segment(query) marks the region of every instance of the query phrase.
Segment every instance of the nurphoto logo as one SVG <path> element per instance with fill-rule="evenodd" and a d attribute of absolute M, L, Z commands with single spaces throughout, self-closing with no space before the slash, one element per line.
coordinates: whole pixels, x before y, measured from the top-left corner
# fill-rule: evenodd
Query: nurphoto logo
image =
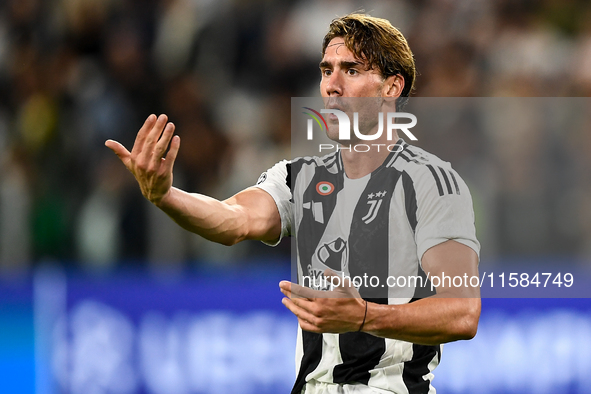
<path fill-rule="evenodd" d="M 307 140 L 313 140 L 314 134 L 314 121 L 324 133 L 328 130 L 328 125 L 322 114 L 332 114 L 336 116 L 339 126 L 338 140 L 341 141 L 351 140 L 351 121 L 348 115 L 343 111 L 336 109 L 323 109 L 317 111 L 309 107 L 301 107 L 311 112 L 302 112 L 310 117 L 307 121 Z M 417 125 L 417 120 L 416 116 L 410 113 L 402 112 L 387 112 L 385 117 L 386 121 L 387 141 L 393 141 L 393 130 L 401 130 L 410 140 L 416 141 L 418 139 L 408 130 Z M 384 117 L 382 112 L 378 113 L 378 124 L 377 131 L 372 134 L 363 134 L 359 129 L 359 112 L 353 112 L 353 132 L 356 138 L 363 141 L 374 141 L 381 137 L 384 132 Z M 352 149 L 358 152 L 366 152 L 370 150 L 370 145 L 364 144 L 356 144 Z M 334 149 L 336 145 L 330 144 L 319 144 L 319 151 L 326 149 Z M 409 123 L 394 123 L 397 118 L 410 119 Z M 379 152 L 380 147 L 386 144 L 370 144 L 376 146 Z M 386 148 L 391 151 L 390 147 L 395 147 L 391 145 Z M 340 149 L 345 149 L 341 146 Z"/>
<path fill-rule="evenodd" d="M 314 137 L 314 120 L 322 131 L 329 128 L 322 114 L 334 114 L 337 118 L 339 122 L 339 140 L 351 140 L 351 121 L 345 112 L 337 109 L 321 109 L 320 112 L 307 107 L 302 107 L 313 112 L 302 112 L 312 117 L 312 119 L 308 119 L 307 137 L 310 142 Z M 412 141 L 418 140 L 409 129 L 417 125 L 417 117 L 410 113 L 406 112 L 386 112 L 387 121 L 386 126 L 386 131 L 388 135 L 388 141 L 392 141 L 392 131 L 397 129 L 403 132 Z M 384 130 L 384 118 L 382 112 L 378 113 L 378 130 L 373 134 L 362 134 L 359 130 L 359 112 L 353 112 L 353 131 L 356 137 L 365 141 L 374 141 L 381 137 Z M 394 123 L 395 118 L 403 118 L 410 119 L 410 123 Z"/>

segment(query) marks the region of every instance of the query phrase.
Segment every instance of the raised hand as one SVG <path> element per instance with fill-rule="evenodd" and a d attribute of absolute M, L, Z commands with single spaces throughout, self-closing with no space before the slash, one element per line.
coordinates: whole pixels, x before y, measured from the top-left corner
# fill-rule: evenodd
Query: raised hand
<path fill-rule="evenodd" d="M 166 115 L 156 116 L 152 114 L 148 117 L 138 133 L 131 152 L 118 142 L 113 140 L 106 140 L 105 145 L 115 153 L 136 179 L 144 196 L 155 205 L 159 205 L 171 190 L 173 178 L 173 166 L 180 147 L 180 138 L 173 135 L 175 128 L 174 124 L 169 122 Z M 170 149 L 164 158 L 164 155 L 170 144 Z"/>

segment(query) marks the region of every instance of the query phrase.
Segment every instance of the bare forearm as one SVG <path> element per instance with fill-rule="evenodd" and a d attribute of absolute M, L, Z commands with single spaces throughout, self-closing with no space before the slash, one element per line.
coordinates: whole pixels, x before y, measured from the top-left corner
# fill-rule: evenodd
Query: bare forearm
<path fill-rule="evenodd" d="M 432 345 L 463 339 L 471 339 L 476 333 L 480 311 L 480 298 L 444 298 L 430 297 L 407 304 L 399 305 L 384 305 L 369 303 L 366 320 L 363 331 L 377 336 L 402 340 L 419 344 Z"/>
<path fill-rule="evenodd" d="M 247 234 L 247 217 L 241 207 L 229 204 L 204 195 L 186 192 L 176 188 L 171 188 L 169 194 L 156 205 L 180 226 L 209 240 L 226 245 L 232 245 L 246 238 Z"/>
<path fill-rule="evenodd" d="M 173 187 L 156 205 L 173 219 L 180 226 L 211 241 L 227 245 L 231 245 L 246 239 L 273 241 L 279 238 L 281 231 L 281 222 L 277 207 L 272 197 L 266 192 L 258 188 L 254 187 L 245 190 L 224 201 L 218 200 L 201 194 L 189 193 Z"/>

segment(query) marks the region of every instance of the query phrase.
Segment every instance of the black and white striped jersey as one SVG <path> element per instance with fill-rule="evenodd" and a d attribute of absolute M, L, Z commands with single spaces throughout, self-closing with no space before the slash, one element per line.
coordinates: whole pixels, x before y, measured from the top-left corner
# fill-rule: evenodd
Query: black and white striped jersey
<path fill-rule="evenodd" d="M 420 259 L 429 248 L 451 239 L 466 245 L 479 253 L 480 246 L 475 236 L 474 217 L 470 193 L 465 183 L 448 163 L 400 139 L 382 165 L 370 174 L 358 179 L 349 179 L 344 172 L 340 154 L 336 152 L 323 157 L 305 157 L 278 163 L 260 177 L 257 186 L 270 194 L 276 202 L 282 221 L 282 236 L 295 236 L 298 283 L 322 289 L 321 281 L 311 283 L 310 278 L 319 278 L 328 267 L 342 275 L 375 278 L 371 286 L 367 283 L 358 288 L 361 296 L 368 301 L 386 304 L 402 304 L 430 294 L 421 291 L 431 288 L 388 285 L 388 278 L 424 276 Z M 292 393 L 299 393 L 307 381 L 314 380 L 329 383 L 362 383 L 374 388 L 397 393 L 435 393 L 431 384 L 432 372 L 440 360 L 442 346 L 426 346 L 354 332 L 343 334 L 315 334 L 299 329 L 296 353 L 297 379 Z"/>

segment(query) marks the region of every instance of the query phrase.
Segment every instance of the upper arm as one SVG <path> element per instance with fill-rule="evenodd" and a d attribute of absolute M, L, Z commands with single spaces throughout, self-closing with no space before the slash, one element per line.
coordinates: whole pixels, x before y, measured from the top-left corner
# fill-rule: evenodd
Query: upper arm
<path fill-rule="evenodd" d="M 247 220 L 244 224 L 245 229 L 242 239 L 260 240 L 270 245 L 276 245 L 283 236 L 289 235 L 291 226 L 292 206 L 292 199 L 290 183 L 290 163 L 285 160 L 279 162 L 262 174 L 257 182 L 256 186 L 247 189 L 224 201 L 239 210 L 241 216 Z"/>
<path fill-rule="evenodd" d="M 259 240 L 267 242 L 271 242 L 276 241 L 280 238 L 282 229 L 280 214 L 276 204 L 272 196 L 264 190 L 255 187 L 251 187 L 238 193 L 224 202 L 238 210 L 243 218 L 245 225 L 245 230 L 244 239 Z"/>
<path fill-rule="evenodd" d="M 451 240 L 444 242 L 432 247 L 425 252 L 422 259 L 422 265 L 424 270 L 429 276 L 434 286 L 434 278 L 437 277 L 436 281 L 441 285 L 437 289 L 437 294 L 442 294 L 454 297 L 471 298 L 480 298 L 480 293 L 478 284 L 475 280 L 471 280 L 472 277 L 479 277 L 478 268 L 478 256 L 473 249 L 461 243 Z M 454 278 L 461 278 L 461 284 L 459 279 L 454 280 Z"/>
<path fill-rule="evenodd" d="M 454 321 L 456 333 L 461 333 L 458 339 L 472 339 L 476 334 L 481 311 L 481 305 L 479 281 L 472 279 L 479 277 L 478 270 L 478 256 L 474 250 L 464 244 L 450 240 L 427 249 L 423 256 L 422 264 L 425 271 L 429 276 L 433 285 L 435 277 L 439 277 L 439 285 L 435 297 L 446 304 L 439 307 L 445 310 L 456 311 L 448 315 Z"/>
<path fill-rule="evenodd" d="M 416 166 L 413 172 L 413 184 L 416 190 L 417 210 L 415 239 L 417 244 L 417 254 L 420 259 L 423 270 L 437 282 L 438 278 L 444 286 L 439 287 L 437 293 L 441 294 L 445 293 L 461 297 L 479 297 L 479 287 L 473 288 L 469 286 L 469 279 L 474 276 L 478 276 L 478 266 L 480 245 L 476 237 L 472 199 L 468 187 L 458 174 L 446 163 L 433 159 L 425 164 Z M 463 286 L 455 287 L 447 278 L 461 277 Z M 443 274 L 447 279 L 443 284 Z M 460 279 L 455 279 L 458 284 Z"/>

